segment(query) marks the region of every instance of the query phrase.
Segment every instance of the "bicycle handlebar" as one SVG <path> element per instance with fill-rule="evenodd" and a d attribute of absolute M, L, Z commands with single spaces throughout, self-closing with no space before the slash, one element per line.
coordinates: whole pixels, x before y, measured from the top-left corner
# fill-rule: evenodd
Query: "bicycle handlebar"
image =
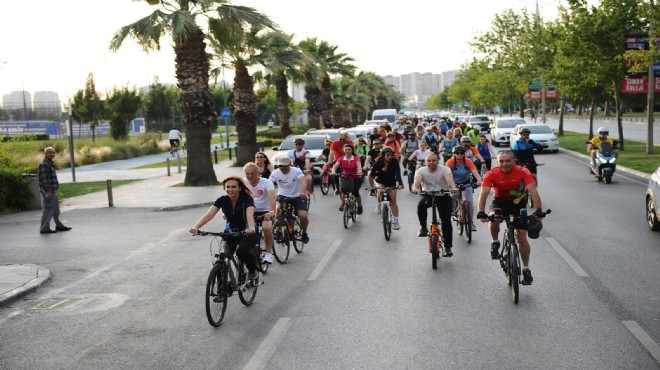
<path fill-rule="evenodd" d="M 490 221 L 501 221 L 511 217 L 511 216 L 515 219 L 520 219 L 521 216 L 520 216 L 510 215 L 498 214 L 500 215 L 491 214 L 493 215 L 488 215 L 486 218 Z M 542 211 L 537 213 L 537 212 L 534 213 L 530 215 L 525 216 L 526 219 L 532 219 L 536 217 L 540 217 L 543 218 L 547 215 L 551 213 L 551 209 L 549 209 L 544 212 Z"/>
<path fill-rule="evenodd" d="M 247 235 L 245 231 L 231 232 L 210 232 L 199 230 L 198 230 L 196 235 L 206 236 L 210 235 L 214 236 L 218 236 L 222 238 L 239 237 L 241 237 Z"/>
<path fill-rule="evenodd" d="M 397 187 L 374 187 L 372 188 L 366 188 L 364 189 L 370 191 L 373 190 L 401 190 Z"/>
<path fill-rule="evenodd" d="M 473 183 L 470 184 L 460 184 L 455 187 L 461 191 L 462 191 L 470 187 L 474 188 L 475 189 L 479 188 L 479 186 L 477 184 Z"/>
<path fill-rule="evenodd" d="M 447 190 L 442 189 L 438 191 L 420 191 L 419 194 L 422 195 L 429 195 L 433 196 L 449 194 L 450 192 L 451 191 Z"/>

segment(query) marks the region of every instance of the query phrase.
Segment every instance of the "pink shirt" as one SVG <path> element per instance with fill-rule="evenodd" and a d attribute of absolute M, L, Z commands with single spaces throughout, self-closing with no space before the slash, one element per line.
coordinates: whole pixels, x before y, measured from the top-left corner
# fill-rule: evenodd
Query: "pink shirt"
<path fill-rule="evenodd" d="M 341 156 L 337 162 L 339 162 L 343 170 L 343 176 L 349 176 L 353 178 L 359 177 L 358 174 L 358 170 L 357 165 L 360 161 L 359 157 L 354 155 L 348 160 L 345 155 Z"/>

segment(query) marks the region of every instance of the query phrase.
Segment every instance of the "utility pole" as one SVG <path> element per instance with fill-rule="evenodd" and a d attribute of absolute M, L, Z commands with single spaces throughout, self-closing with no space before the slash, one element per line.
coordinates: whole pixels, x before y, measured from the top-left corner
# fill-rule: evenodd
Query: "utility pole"
<path fill-rule="evenodd" d="M 647 119 L 648 123 L 647 130 L 647 137 L 646 154 L 654 154 L 653 135 L 654 113 L 654 92 L 655 82 L 653 66 L 654 65 L 655 55 L 653 55 L 648 70 L 648 76 L 647 109 Z M 654 22 L 652 18 L 650 22 L 648 43 L 649 45 L 649 49 L 653 52 L 657 52 L 655 47 L 656 41 L 653 36 L 654 32 Z M 654 8 L 654 0 L 650 0 L 650 9 L 652 14 Z"/>

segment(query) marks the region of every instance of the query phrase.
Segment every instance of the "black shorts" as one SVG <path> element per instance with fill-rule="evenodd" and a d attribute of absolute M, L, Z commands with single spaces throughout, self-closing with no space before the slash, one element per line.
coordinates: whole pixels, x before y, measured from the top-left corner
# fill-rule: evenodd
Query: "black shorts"
<path fill-rule="evenodd" d="M 287 197 L 280 195 L 279 194 L 276 198 L 277 203 L 278 202 L 285 203 L 292 203 L 296 212 L 302 210 L 306 212 L 308 208 L 307 205 L 307 198 L 293 197 Z"/>
<path fill-rule="evenodd" d="M 518 204 L 514 204 L 513 201 L 507 200 L 498 199 L 494 199 L 491 203 L 489 209 L 491 213 L 493 210 L 498 208 L 502 210 L 503 214 L 506 216 L 510 215 L 519 216 L 520 214 L 520 210 L 526 206 L 525 202 L 521 202 Z M 517 220 L 514 225 L 515 229 L 527 230 L 527 222 L 522 222 L 519 220 Z"/>
<path fill-rule="evenodd" d="M 180 142 L 180 140 L 178 139 L 169 139 L 170 145 L 173 147 L 175 144 L 176 142 L 176 146 L 179 146 Z"/>

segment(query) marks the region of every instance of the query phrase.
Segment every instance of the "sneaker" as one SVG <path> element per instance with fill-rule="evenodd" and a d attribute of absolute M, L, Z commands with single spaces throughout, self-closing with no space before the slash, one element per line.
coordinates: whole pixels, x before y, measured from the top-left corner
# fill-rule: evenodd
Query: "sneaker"
<path fill-rule="evenodd" d="M 473 223 L 471 226 L 471 231 L 476 232 L 477 230 L 476 225 Z"/>
<path fill-rule="evenodd" d="M 374 190 L 370 190 L 369 196 L 376 196 L 376 191 Z"/>
<path fill-rule="evenodd" d="M 339 211 L 342 211 L 343 213 L 344 209 L 344 205 L 342 205 L 339 207 Z"/>
<path fill-rule="evenodd" d="M 498 241 L 491 243 L 491 258 L 494 259 L 498 259 L 499 255 L 500 242 Z"/>
<path fill-rule="evenodd" d="M 380 214 L 381 212 L 381 205 L 379 204 L 374 211 L 375 213 Z"/>
<path fill-rule="evenodd" d="M 301 239 L 301 240 L 304 244 L 308 244 L 309 242 L 309 237 L 307 233 L 303 233 Z"/>
<path fill-rule="evenodd" d="M 258 271 L 256 270 L 252 271 L 250 271 L 247 276 L 248 280 L 254 280 L 258 279 Z"/>
<path fill-rule="evenodd" d="M 443 257 L 452 257 L 453 255 L 453 253 L 451 247 L 445 246 L 444 250 Z"/>
<path fill-rule="evenodd" d="M 419 231 L 418 232 L 417 236 L 420 237 L 424 237 L 428 236 L 428 231 L 426 227 L 421 227 Z"/>
<path fill-rule="evenodd" d="M 522 273 L 523 275 L 523 285 L 531 285 L 533 280 L 532 273 L 531 275 L 531 271 L 528 267 L 527 269 L 523 269 Z"/>
<path fill-rule="evenodd" d="M 261 261 L 263 263 L 272 264 L 273 262 L 273 254 L 271 253 L 267 253 L 267 252 L 263 254 Z"/>
<path fill-rule="evenodd" d="M 363 213 L 363 207 L 361 206 L 357 206 L 357 214 L 360 215 Z"/>
<path fill-rule="evenodd" d="M 393 223 L 392 221 L 392 229 L 395 230 L 400 230 L 400 225 L 398 221 L 394 221 Z"/>

